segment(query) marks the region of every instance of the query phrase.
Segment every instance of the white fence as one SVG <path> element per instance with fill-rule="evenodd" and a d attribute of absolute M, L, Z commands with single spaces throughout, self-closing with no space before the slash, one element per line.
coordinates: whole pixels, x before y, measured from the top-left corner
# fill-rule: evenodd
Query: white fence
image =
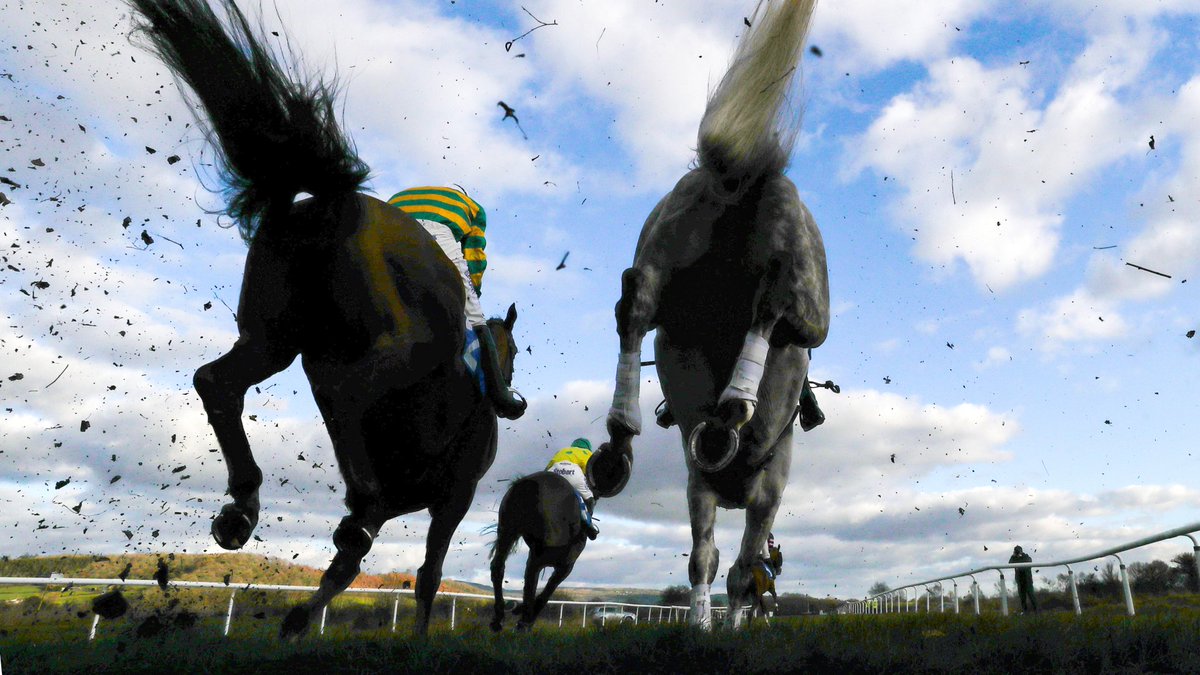
<path fill-rule="evenodd" d="M 587 627 L 590 608 L 600 609 L 615 608 L 625 613 L 632 614 L 632 618 L 616 615 L 612 620 L 659 623 L 680 621 L 686 619 L 689 608 L 685 606 L 628 603 L 605 601 L 576 601 L 551 599 L 542 614 L 542 620 L 553 620 L 551 605 L 559 605 L 557 621 L 560 627 L 564 624 L 565 607 L 570 606 L 582 608 L 581 627 Z M 153 580 L 74 578 L 53 575 L 49 577 L 0 577 L 0 585 L 81 587 L 92 586 L 121 588 L 158 586 Z M 175 588 L 216 589 L 231 591 L 224 626 L 224 634 L 228 636 L 234 617 L 235 603 L 238 593 L 257 591 L 296 592 L 314 592 L 318 587 L 306 586 L 255 584 L 232 585 L 221 582 L 191 581 L 170 581 L 168 587 Z M 396 632 L 400 597 L 414 595 L 413 589 L 353 588 L 345 589 L 345 594 L 368 594 L 394 597 L 391 630 Z M 450 629 L 454 630 L 457 623 L 457 608 L 459 598 L 485 600 L 490 608 L 494 595 L 439 591 L 434 599 L 451 598 Z M 100 615 L 94 615 L 88 640 L 95 639 L 100 620 Z M 603 626 L 609 619 L 609 612 L 599 612 L 593 623 Z M 328 606 L 322 611 L 319 632 L 324 635 Z M 523 599 L 505 596 L 506 600 L 519 601 Z"/>
<path fill-rule="evenodd" d="M 1200 521 L 1156 534 L 1119 546 L 1075 558 L 1048 562 L 1016 563 L 989 566 L 905 585 L 859 600 L 848 602 L 838 608 L 838 613 L 857 614 L 876 614 L 920 611 L 918 588 L 925 588 L 925 612 L 932 611 L 930 599 L 933 593 L 928 586 L 950 580 L 953 585 L 952 594 L 953 612 L 960 613 L 957 579 L 970 577 L 974 614 L 980 615 L 979 585 L 974 575 L 990 571 L 999 571 L 1001 614 L 1008 615 L 1008 596 L 1004 573 L 1006 569 L 1066 567 L 1074 612 L 1078 615 L 1082 612 L 1072 564 L 1112 557 L 1118 561 L 1126 612 L 1130 617 L 1135 614 L 1134 602 L 1125 563 L 1118 554 L 1154 543 L 1178 537 L 1186 537 L 1192 542 L 1197 574 L 1200 575 L 1200 546 L 1192 533 L 1200 532 Z M 939 611 L 946 612 L 946 595 L 939 590 Z M 909 589 L 914 590 L 913 597 L 909 597 Z"/>

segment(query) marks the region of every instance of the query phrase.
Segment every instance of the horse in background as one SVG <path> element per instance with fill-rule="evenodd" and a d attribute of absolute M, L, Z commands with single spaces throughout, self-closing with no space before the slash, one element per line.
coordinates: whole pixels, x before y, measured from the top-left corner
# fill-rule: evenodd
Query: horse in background
<path fill-rule="evenodd" d="M 773 606 L 778 607 L 778 596 L 776 590 L 775 580 L 782 571 L 783 559 L 779 546 L 768 546 L 769 558 L 761 559 L 751 569 L 753 578 L 752 615 L 757 614 L 763 617 L 768 622 L 772 612 L 767 607 L 765 603 L 765 596 L 768 592 L 773 597 Z"/>
<path fill-rule="evenodd" d="M 698 162 L 654 208 L 643 226 L 631 267 L 624 271 L 616 315 L 620 349 L 613 403 L 606 422 L 610 437 L 593 458 L 597 494 L 609 496 L 623 485 L 632 462 L 632 437 L 642 432 L 639 399 L 640 357 L 644 335 L 656 328 L 655 363 L 667 403 L 680 427 L 689 477 L 687 492 L 693 543 L 688 565 L 692 589 L 690 621 L 711 627 L 710 589 L 720 560 L 713 536 L 717 507 L 744 509 L 747 515 L 739 552 L 726 577 L 730 607 L 746 607 L 753 590 L 752 572 L 777 512 L 790 470 L 793 426 L 809 364 L 809 350 L 824 343 L 829 327 L 829 293 L 824 245 L 815 221 L 784 173 L 799 129 L 799 114 L 788 114 L 788 93 L 798 67 L 816 0 L 777 0 L 756 14 L 740 40 L 729 68 L 711 95 L 699 127 Z M 743 620 L 741 609 L 729 617 L 735 627 Z"/>
<path fill-rule="evenodd" d="M 352 582 L 385 521 L 427 508 L 431 516 L 425 555 L 416 579 L 416 634 L 425 634 L 450 540 L 473 500 L 477 484 L 496 457 L 497 417 L 463 362 L 465 326 L 463 285 L 455 268 L 425 229 L 403 212 L 359 191 L 369 172 L 335 121 L 335 88 L 317 79 L 289 79 L 296 66 L 271 53 L 232 0 L 220 0 L 226 22 L 219 20 L 206 0 L 128 0 L 135 12 L 136 30 L 198 101 L 209 139 L 220 157 L 229 213 L 249 246 L 237 316 L 238 339 L 228 353 L 198 369 L 193 381 L 227 464 L 229 502 L 212 523 L 212 535 L 223 549 L 241 549 L 259 521 L 262 472 L 253 458 L 241 420 L 246 390 L 288 367 L 299 355 L 345 482 L 348 513 L 332 535 L 336 552 L 315 593 L 286 616 L 280 634 L 285 637 L 302 635 L 315 615 Z M 491 319 L 506 382 L 510 381 L 517 347 L 511 338 L 517 310 L 511 306 L 505 320 Z M 312 197 L 292 203 L 301 192 Z"/>
<path fill-rule="evenodd" d="M 490 626 L 496 633 L 502 629 L 505 615 L 503 588 L 506 561 L 522 540 L 530 550 L 525 569 L 522 601 L 513 611 L 519 617 L 517 631 L 527 631 L 543 610 L 555 590 L 569 575 L 588 541 L 587 532 L 580 517 L 580 502 L 576 491 L 564 477 L 548 471 L 541 471 L 518 479 L 512 482 L 500 504 L 495 538 L 491 551 L 491 576 L 494 593 L 494 615 Z M 538 580 L 542 570 L 548 567 L 553 569 L 541 592 L 537 593 Z"/>

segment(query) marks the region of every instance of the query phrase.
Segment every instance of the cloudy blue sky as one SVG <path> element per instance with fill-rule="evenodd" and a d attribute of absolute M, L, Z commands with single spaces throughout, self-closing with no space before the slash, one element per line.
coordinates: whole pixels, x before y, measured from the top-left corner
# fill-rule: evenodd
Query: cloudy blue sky
<path fill-rule="evenodd" d="M 839 382 L 842 394 L 820 393 L 828 423 L 797 438 L 790 484 L 774 530 L 788 560 L 781 589 L 856 596 L 877 580 L 893 585 L 1005 560 L 1013 543 L 1044 559 L 1078 555 L 1200 519 L 1195 372 L 1200 361 L 1200 302 L 1200 10 L 1193 1 L 846 0 L 819 5 L 803 67 L 803 130 L 789 171 L 826 237 L 834 316 L 829 339 L 814 355 L 813 378 Z M 130 18 L 116 3 L 0 1 L 0 194 L 0 364 L 0 553 L 214 551 L 207 523 L 222 501 L 225 471 L 189 379 L 194 369 L 230 347 L 245 247 L 220 216 L 208 152 L 174 83 L 158 61 L 129 42 Z M 446 561 L 447 576 L 485 581 L 486 535 L 507 478 L 541 468 L 551 452 L 580 434 L 600 440 L 618 349 L 612 310 L 644 216 L 693 160 L 696 124 L 755 3 L 708 0 L 340 0 L 281 0 L 264 13 L 268 31 L 284 28 L 308 66 L 342 78 L 345 125 L 373 170 L 372 189 L 381 197 L 413 184 L 462 183 L 489 209 L 489 262 L 483 303 L 492 315 L 519 306 L 517 384 L 531 402 L 525 419 L 504 425 L 498 455 Z M 262 525 L 249 551 L 322 566 L 331 554 L 330 532 L 343 513 L 340 482 L 326 436 L 297 367 L 249 392 L 247 426 L 266 479 Z M 625 493 L 598 506 L 603 534 L 582 557 L 569 583 L 661 587 L 686 581 L 685 470 L 678 435 L 652 427 L 638 441 L 636 471 Z M 412 570 L 421 564 L 423 517 L 390 522 L 365 564 L 369 571 Z M 716 536 L 728 566 L 740 535 L 741 512 L 728 512 Z M 646 368 L 642 402 L 647 420 L 659 398 L 654 369 Z M 1190 549 L 1179 539 L 1132 556 L 1168 558 Z M 515 107 L 527 140 L 496 104 Z"/>

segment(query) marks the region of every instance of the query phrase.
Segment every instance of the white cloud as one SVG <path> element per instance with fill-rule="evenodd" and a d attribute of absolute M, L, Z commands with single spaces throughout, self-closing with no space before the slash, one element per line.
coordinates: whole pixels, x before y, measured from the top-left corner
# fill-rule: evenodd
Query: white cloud
<path fill-rule="evenodd" d="M 916 256 L 952 270 L 957 261 L 964 262 L 977 283 L 999 291 L 1045 274 L 1055 260 L 1060 242 L 1063 204 L 1105 166 L 1141 152 L 1138 140 L 1152 133 L 1138 105 L 1123 103 L 1121 93 L 1143 73 L 1162 37 L 1143 25 L 1116 27 L 1112 33 L 1096 35 L 1068 71 L 1067 78 L 1043 105 L 1034 75 L 1038 63 L 1028 66 L 1015 64 L 989 67 L 969 57 L 958 56 L 929 63 L 929 77 L 913 90 L 895 97 L 853 147 L 851 165 L 856 172 L 868 167 L 898 181 L 906 193 L 893 212 L 912 226 Z"/>
<path fill-rule="evenodd" d="M 1118 339 L 1128 331 L 1128 325 L 1118 313 L 1114 304 L 1102 298 L 1098 298 L 1083 290 L 1078 290 L 1069 296 L 1061 298 L 1042 311 L 1026 311 L 1021 313 L 1018 319 L 1018 328 L 1024 334 L 1038 339 L 1039 343 L 1049 347 L 1066 342 L 1071 342 Z"/>
<path fill-rule="evenodd" d="M 1172 139 L 1172 151 L 1179 155 L 1178 170 L 1172 175 L 1152 178 L 1142 189 L 1144 202 L 1150 204 L 1144 215 L 1145 223 L 1117 248 L 1093 252 L 1088 260 L 1086 278 L 1078 288 L 1038 309 L 1028 309 L 1021 314 L 1020 325 L 1023 332 L 1038 336 L 1046 341 L 1045 347 L 1053 349 L 1058 343 L 1115 339 L 1129 332 L 1128 322 L 1122 315 L 1132 306 L 1143 305 L 1165 297 L 1178 286 L 1177 281 L 1200 270 L 1200 205 L 1193 199 L 1177 199 L 1174 195 L 1185 195 L 1200 174 L 1200 120 L 1196 112 L 1200 107 L 1200 78 L 1194 78 L 1180 89 L 1176 99 L 1162 103 L 1167 110 L 1164 127 L 1159 127 L 1159 134 Z M 1161 273 L 1157 274 L 1130 265 L 1135 265 Z"/>
<path fill-rule="evenodd" d="M 814 40 L 820 41 L 827 53 L 837 61 L 839 70 L 862 71 L 877 71 L 901 61 L 926 61 L 947 55 L 969 32 L 971 23 L 987 14 L 997 4 L 988 0 L 952 0 L 933 3 L 919 0 L 896 0 L 885 2 L 874 0 L 848 0 L 818 5 L 814 23 Z"/>
<path fill-rule="evenodd" d="M 996 346 L 989 348 L 985 359 L 976 366 L 980 369 L 983 369 L 1006 363 L 1012 360 L 1011 352 L 1007 348 Z"/>
<path fill-rule="evenodd" d="M 743 8 L 719 2 L 659 3 L 647 4 L 633 0 L 609 0 L 602 3 L 569 4 L 543 1 L 525 5 L 537 16 L 560 24 L 531 34 L 525 50 L 547 67 L 549 80 L 545 98 L 582 106 L 600 106 L 612 111 L 612 124 L 621 151 L 630 156 L 634 183 L 657 191 L 672 185 L 685 170 L 694 153 L 697 131 L 708 95 L 724 73 L 741 25 Z M 618 175 L 629 173 L 621 167 L 609 166 L 604 168 Z"/>

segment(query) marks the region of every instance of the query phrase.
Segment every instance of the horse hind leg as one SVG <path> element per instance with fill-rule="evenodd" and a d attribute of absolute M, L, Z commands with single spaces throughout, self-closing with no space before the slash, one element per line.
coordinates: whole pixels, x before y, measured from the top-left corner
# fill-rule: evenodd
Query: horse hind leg
<path fill-rule="evenodd" d="M 427 538 L 425 559 L 418 571 L 415 589 L 417 610 L 414 630 L 417 636 L 423 636 L 427 634 L 434 599 L 442 578 L 442 569 L 445 557 L 454 533 L 467 511 L 474 496 L 475 483 L 469 482 L 469 489 L 463 488 L 447 502 L 429 509 L 431 517 Z"/>
<path fill-rule="evenodd" d="M 384 519 L 367 520 L 352 514 L 344 519 L 333 537 L 337 551 L 329 566 L 323 574 L 318 589 L 308 600 L 293 608 L 286 616 L 280 630 L 280 638 L 293 639 L 302 636 L 307 630 L 313 616 L 327 606 L 336 596 L 347 588 L 359 574 L 361 561 L 370 550 L 371 544 L 383 525 Z M 361 527 L 361 531 L 355 534 L 344 531 L 348 521 L 353 522 L 356 528 Z"/>
<path fill-rule="evenodd" d="M 241 419 L 246 390 L 284 369 L 295 359 L 296 352 L 271 343 L 267 339 L 252 337 L 245 330 L 228 354 L 198 368 L 193 379 L 194 387 L 200 397 L 226 463 L 228 474 L 228 492 L 233 501 L 224 506 L 212 524 L 212 536 L 221 547 L 230 550 L 239 549 L 247 542 L 258 522 L 260 506 L 258 492 L 263 479 L 261 470 L 254 460 Z"/>
<path fill-rule="evenodd" d="M 774 476 L 764 476 L 757 491 L 752 494 L 746 505 L 745 514 L 746 524 L 737 558 L 727 573 L 727 590 L 731 612 L 735 627 L 740 624 L 741 615 L 735 615 L 734 607 L 741 608 L 754 599 L 750 597 L 755 589 L 753 585 L 753 566 L 758 564 L 759 554 L 763 549 L 774 521 L 782 494 L 782 486 L 778 480 L 770 480 Z"/>
<path fill-rule="evenodd" d="M 539 560 L 539 555 L 531 548 L 527 561 L 525 571 L 521 607 L 515 611 L 521 616 L 515 629 L 519 632 L 528 631 L 536 618 L 537 610 L 535 602 L 539 576 L 544 566 Z"/>
<path fill-rule="evenodd" d="M 707 630 L 712 628 L 711 585 L 715 578 L 719 561 L 719 552 L 715 545 L 714 534 L 716 515 L 716 498 L 713 493 L 693 479 L 688 486 L 688 501 L 693 543 L 689 563 L 689 579 L 692 585 L 689 618 L 691 624 Z"/>
<path fill-rule="evenodd" d="M 490 627 L 495 633 L 502 630 L 505 614 L 505 601 L 503 595 L 503 585 L 506 562 L 514 547 L 519 537 L 514 533 L 504 530 L 498 530 L 491 565 L 491 578 L 494 594 L 494 615 Z"/>
<path fill-rule="evenodd" d="M 533 607 L 526 610 L 526 617 L 521 621 L 526 624 L 526 628 L 530 627 L 545 608 L 557 587 L 567 578 L 573 569 L 574 562 L 556 565 L 552 573 L 534 602 Z"/>

